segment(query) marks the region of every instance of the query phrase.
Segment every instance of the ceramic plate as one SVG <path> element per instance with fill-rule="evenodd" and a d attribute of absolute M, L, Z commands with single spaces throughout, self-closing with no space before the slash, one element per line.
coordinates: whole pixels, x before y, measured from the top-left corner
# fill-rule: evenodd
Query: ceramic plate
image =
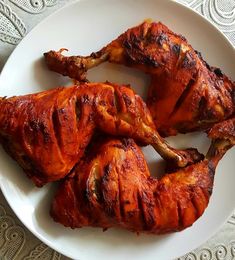
<path fill-rule="evenodd" d="M 0 96 L 10 96 L 36 92 L 71 83 L 69 79 L 48 71 L 42 59 L 42 54 L 46 51 L 65 47 L 69 49 L 69 54 L 79 54 L 86 55 L 101 48 L 128 28 L 140 23 L 145 19 L 150 18 L 164 23 L 176 32 L 184 35 L 196 50 L 200 50 L 207 61 L 212 65 L 218 66 L 230 76 L 235 76 L 235 53 L 234 49 L 223 35 L 201 16 L 175 2 L 158 0 L 88 0 L 77 2 L 62 9 L 45 20 L 33 29 L 22 41 L 17 47 L 6 64 L 0 78 Z M 235 196 L 234 187 L 235 180 L 234 167 L 235 149 L 230 150 L 220 163 L 216 174 L 214 190 L 209 206 L 203 216 L 191 227 L 182 232 L 159 236 L 149 235 L 139 235 L 120 229 L 111 229 L 105 232 L 97 228 L 88 228 L 71 230 L 53 222 L 49 215 L 49 209 L 55 187 L 55 184 L 51 184 L 41 189 L 34 187 L 14 161 L 0 149 L 0 171 L 1 175 L 0 184 L 4 194 L 11 207 L 26 227 L 40 239 L 54 249 L 71 258 L 83 260 L 106 259 L 142 259 L 170 259 L 175 258 L 193 249 L 201 244 L 207 239 L 224 223 L 231 213 L 234 207 Z M 148 85 L 148 77 L 134 70 L 111 64 L 105 64 L 91 71 L 88 78 L 93 81 L 103 81 L 107 80 L 119 83 L 130 83 L 138 93 L 144 96 Z M 204 134 L 197 133 L 168 139 L 171 144 L 177 147 L 186 147 L 193 146 L 198 147 L 200 151 L 206 152 L 209 142 Z M 160 157 L 148 146 L 144 151 L 152 173 L 158 172 L 160 167 Z"/>

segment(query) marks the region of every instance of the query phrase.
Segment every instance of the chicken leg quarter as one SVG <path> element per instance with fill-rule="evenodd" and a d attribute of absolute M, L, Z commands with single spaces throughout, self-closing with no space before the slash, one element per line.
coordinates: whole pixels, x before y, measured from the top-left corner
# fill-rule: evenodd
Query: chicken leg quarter
<path fill-rule="evenodd" d="M 142 153 L 139 148 L 132 139 L 116 139 L 106 140 L 93 146 L 89 153 L 89 157 L 87 157 L 76 167 L 72 173 L 60 186 L 53 201 L 51 209 L 51 215 L 55 221 L 72 228 L 78 228 L 86 226 L 99 227 L 106 229 L 112 227 L 121 227 L 136 232 L 143 232 L 156 234 L 170 232 L 179 231 L 192 225 L 203 213 L 207 206 L 212 193 L 215 170 L 218 163 L 226 151 L 235 144 L 235 120 L 233 119 L 216 126 L 210 131 L 209 136 L 214 139 L 205 159 L 202 161 L 178 170 L 165 176 L 158 180 L 151 177 Z"/>
<path fill-rule="evenodd" d="M 53 51 L 44 54 L 49 69 L 78 80 L 85 80 L 87 70 L 106 61 L 113 63 L 121 64 L 141 70 L 147 73 L 151 76 L 151 84 L 148 93 L 148 98 L 147 103 L 158 131 L 162 136 L 166 136 L 189 132 L 197 130 L 204 130 L 209 128 L 215 123 L 226 119 L 232 116 L 235 111 L 235 83 L 222 73 L 220 69 L 209 66 L 203 59 L 200 53 L 194 50 L 184 37 L 173 32 L 161 23 L 144 22 L 138 26 L 128 30 L 101 50 L 86 57 L 76 56 L 66 57 L 61 54 L 62 50 L 57 52 Z"/>
<path fill-rule="evenodd" d="M 71 87 L 54 89 L 31 95 L 0 99 L 0 141 L 5 149 L 21 166 L 29 177 L 34 181 L 37 186 L 41 186 L 46 183 L 60 179 L 66 176 L 79 161 L 96 129 L 98 129 L 108 134 L 114 135 L 131 137 L 144 144 L 151 144 L 159 153 L 164 158 L 171 164 L 175 166 L 183 167 L 196 161 L 198 161 L 203 158 L 195 149 L 181 150 L 177 150 L 170 147 L 159 135 L 155 127 L 149 112 L 145 104 L 139 96 L 135 94 L 131 88 L 124 86 L 118 86 L 114 84 L 91 83 Z"/>

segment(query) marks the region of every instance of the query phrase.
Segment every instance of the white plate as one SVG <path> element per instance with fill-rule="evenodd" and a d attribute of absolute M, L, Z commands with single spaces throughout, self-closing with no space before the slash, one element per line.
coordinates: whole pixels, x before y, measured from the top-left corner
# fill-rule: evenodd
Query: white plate
<path fill-rule="evenodd" d="M 183 34 L 196 49 L 200 50 L 209 63 L 220 67 L 230 76 L 234 75 L 235 54 L 233 48 L 222 34 L 203 18 L 189 9 L 171 1 L 151 0 L 120 0 L 116 1 L 108 0 L 80 1 L 66 7 L 48 18 L 32 30 L 17 47 L 9 59 L 2 73 L 0 80 L 0 96 L 9 96 L 36 92 L 69 83 L 69 79 L 47 71 L 42 58 L 42 53 L 51 49 L 68 48 L 71 54 L 86 54 L 99 49 L 128 28 L 133 26 L 148 18 L 163 22 L 176 32 Z M 0 154 L 0 171 L 1 175 L 0 184 L 3 192 L 10 205 L 24 225 L 40 239 L 56 250 L 74 259 L 86 260 L 103 259 L 170 259 L 177 257 L 198 246 L 212 235 L 230 215 L 234 207 L 235 198 L 234 185 L 235 181 L 234 166 L 235 149 L 229 151 L 219 165 L 215 180 L 214 192 L 208 208 L 203 216 L 190 228 L 181 232 L 162 236 L 146 235 L 137 235 L 124 230 L 111 229 L 103 233 L 101 229 L 88 228 L 75 230 L 71 230 L 53 222 L 48 214 L 54 188 L 51 184 L 41 189 L 35 188 L 22 171 L 1 149 Z M 148 81 L 147 77 L 139 72 L 119 66 L 105 64 L 91 71 L 89 76 L 91 80 L 103 81 L 108 80 L 121 83 L 131 83 L 139 93 L 144 94 Z M 208 146 L 208 141 L 203 134 L 193 134 L 170 139 L 171 143 L 179 147 L 186 146 L 195 146 L 205 152 Z M 152 169 L 157 168 L 157 155 L 149 148 L 144 148 L 145 154 Z"/>

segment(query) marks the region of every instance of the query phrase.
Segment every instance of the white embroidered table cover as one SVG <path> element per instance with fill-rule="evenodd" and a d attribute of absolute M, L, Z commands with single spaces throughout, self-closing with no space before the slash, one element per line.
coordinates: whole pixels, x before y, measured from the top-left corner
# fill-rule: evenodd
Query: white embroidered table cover
<path fill-rule="evenodd" d="M 0 70 L 1 70 L 10 54 L 23 37 L 40 21 L 52 12 L 66 4 L 73 2 L 75 0 L 0 0 Z M 0 259 L 9 260 L 17 259 L 31 260 L 35 259 L 54 260 L 64 260 L 68 258 L 53 250 L 41 242 L 28 231 L 17 218 L 9 207 L 0 191 Z M 220 231 L 204 244 L 195 250 L 177 259 L 179 260 L 230 260 L 235 259 L 235 211 L 234 213 Z M 235 47 L 235 0 L 176 0 L 195 10 L 214 23 L 228 38 Z"/>

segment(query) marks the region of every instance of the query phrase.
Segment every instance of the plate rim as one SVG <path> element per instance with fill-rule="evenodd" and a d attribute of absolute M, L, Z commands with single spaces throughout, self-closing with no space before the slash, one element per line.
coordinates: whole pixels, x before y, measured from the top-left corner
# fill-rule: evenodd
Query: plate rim
<path fill-rule="evenodd" d="M 69 9 L 71 6 L 79 4 L 81 2 L 92 2 L 90 1 L 96 2 L 103 1 L 101 0 L 76 0 L 69 3 L 56 10 L 44 18 L 31 29 L 14 49 L 7 59 L 0 73 L 0 84 L 7 68 L 9 63 L 10 63 L 16 49 L 22 45 L 23 45 L 25 40 L 30 37 L 33 32 L 37 29 L 37 27 L 41 26 L 49 20 L 52 16 L 56 16 L 58 13 L 62 12 L 66 9 Z M 38 232 L 30 227 L 27 223 L 14 209 L 13 202 L 9 198 L 6 190 L 1 181 L 0 184 L 0 188 L 4 197 L 11 209 L 17 217 L 20 222 L 37 238 L 51 248 L 57 252 L 63 255 L 72 259 L 75 259 L 74 256 L 62 249 L 58 250 L 53 244 L 53 243 Z M 231 41 L 213 22 L 209 20 L 201 14 L 181 2 L 179 2 L 176 0 L 164 0 L 164 2 L 170 2 L 184 9 L 188 10 L 192 14 L 197 16 L 201 19 L 208 24 L 220 34 L 220 35 L 233 51 L 235 51 L 235 45 Z M 235 204 L 233 209 L 230 214 L 224 221 L 224 222 L 219 225 L 215 228 L 213 232 L 212 232 L 201 240 L 200 244 L 194 247 L 189 251 L 185 252 L 179 256 L 174 257 L 179 258 L 188 253 L 203 245 L 206 241 L 216 234 L 221 228 L 228 220 L 235 209 Z M 112 0 L 113 2 L 118 0 Z M 145 0 L 146 2 L 151 0 Z M 124 0 L 119 0 L 120 1 L 126 1 Z"/>

